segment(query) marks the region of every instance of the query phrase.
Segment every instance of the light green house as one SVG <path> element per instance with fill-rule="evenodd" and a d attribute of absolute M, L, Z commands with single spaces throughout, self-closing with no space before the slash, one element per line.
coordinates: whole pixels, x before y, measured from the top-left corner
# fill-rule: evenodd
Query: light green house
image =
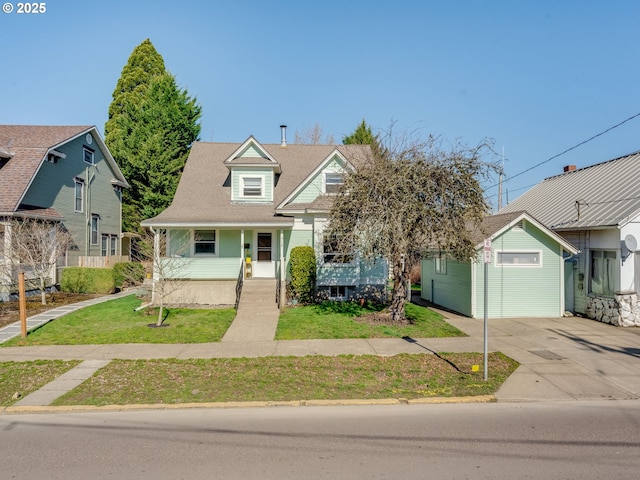
<path fill-rule="evenodd" d="M 445 252 L 433 252 L 422 260 L 422 298 L 445 308 L 473 318 L 483 318 L 485 309 L 484 301 L 485 295 L 484 267 L 487 260 L 488 295 L 487 312 L 489 318 L 528 317 L 561 317 L 565 311 L 564 282 L 566 269 L 572 268 L 573 263 L 568 260 L 578 252 L 570 243 L 544 226 L 525 212 L 508 213 L 486 217 L 480 229 L 474 233 L 478 254 L 474 261 L 462 262 L 456 261 L 447 256 Z M 489 240 L 487 250 L 485 254 L 485 240 Z"/>
<path fill-rule="evenodd" d="M 11 220 L 30 218 L 62 223 L 73 239 L 73 247 L 58 261 L 58 267 L 78 265 L 78 259 L 85 256 L 98 257 L 121 256 L 121 189 L 130 187 L 115 162 L 95 126 L 38 126 L 0 125 L 0 278 L 0 285 L 10 283 L 13 274 L 9 254 L 11 243 Z M 56 271 L 51 272 L 51 283 L 56 283 Z"/>
<path fill-rule="evenodd" d="M 197 142 L 192 147 L 172 204 L 156 217 L 143 221 L 142 226 L 152 229 L 158 238 L 166 235 L 165 264 L 182 264 L 170 274 L 187 282 L 169 301 L 175 303 L 231 304 L 235 302 L 237 285 L 241 279 L 273 279 L 275 285 L 283 286 L 288 276 L 291 251 L 296 246 L 313 246 L 316 252 L 318 294 L 327 298 L 346 299 L 370 293 L 374 290 L 383 291 L 387 275 L 386 263 L 367 264 L 356 256 L 345 262 L 331 252 L 331 241 L 323 236 L 333 196 L 342 186 L 343 174 L 367 159 L 371 153 L 369 146 L 355 145 L 288 145 L 284 126 L 282 128 L 282 141 L 278 144 L 261 144 L 252 136 L 242 143 Z"/>

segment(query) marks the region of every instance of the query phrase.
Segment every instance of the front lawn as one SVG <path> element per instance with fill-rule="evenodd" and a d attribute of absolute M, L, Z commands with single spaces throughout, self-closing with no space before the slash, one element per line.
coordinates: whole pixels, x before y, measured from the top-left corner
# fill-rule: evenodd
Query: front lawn
<path fill-rule="evenodd" d="M 402 354 L 389 357 L 362 355 L 245 358 L 219 359 L 114 360 L 78 387 L 55 401 L 54 405 L 174 404 L 196 402 L 318 400 L 406 398 L 472 396 L 493 394 L 519 364 L 499 353 L 489 354 L 490 378 L 485 382 L 481 371 L 475 373 L 472 367 L 483 362 L 482 353 L 443 353 L 438 356 L 426 354 Z"/>
<path fill-rule="evenodd" d="M 0 406 L 7 406 L 11 405 L 20 399 L 37 390 L 80 363 L 79 360 L 68 361 L 56 360 L 46 361 L 42 360 L 22 362 L 0 362 Z"/>
<path fill-rule="evenodd" d="M 218 342 L 222 337 L 235 317 L 236 312 L 234 308 L 216 309 L 195 309 L 173 308 L 165 309 L 168 313 L 165 323 L 170 326 L 158 328 L 150 328 L 147 324 L 154 324 L 157 319 L 157 311 L 133 311 L 142 304 L 134 294 L 81 309 L 56 319 L 29 333 L 26 339 L 18 338 L 5 342 L 2 346 L 46 345 L 112 344 L 135 343 L 195 343 Z"/>
<path fill-rule="evenodd" d="M 406 316 L 414 321 L 411 325 L 392 325 L 372 322 L 366 320 L 367 316 L 379 311 L 383 307 L 375 306 L 361 306 L 352 302 L 326 302 L 322 304 L 289 308 L 280 316 L 275 340 L 316 339 L 377 338 L 386 337 L 395 337 L 430 338 L 460 336 L 465 336 L 465 334 L 445 321 L 441 315 L 427 308 L 410 303 L 406 305 Z"/>

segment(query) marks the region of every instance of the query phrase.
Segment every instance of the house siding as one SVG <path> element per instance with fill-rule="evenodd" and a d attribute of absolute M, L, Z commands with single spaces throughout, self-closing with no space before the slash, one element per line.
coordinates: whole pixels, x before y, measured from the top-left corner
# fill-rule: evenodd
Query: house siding
<path fill-rule="evenodd" d="M 472 316 L 472 299 L 471 264 L 456 261 L 447 257 L 446 264 L 446 273 L 435 273 L 435 262 L 433 258 L 429 258 L 422 261 L 422 269 L 421 273 L 422 285 L 422 298 L 449 309 L 463 314 L 468 316 Z"/>
<path fill-rule="evenodd" d="M 562 306 L 564 302 L 561 279 L 564 274 L 564 265 L 561 248 L 557 243 L 532 224 L 525 221 L 525 229 L 511 229 L 492 241 L 493 254 L 488 274 L 488 295 L 489 299 L 488 314 L 490 318 L 525 317 L 557 317 L 562 315 Z M 497 251 L 540 251 L 542 266 L 501 266 L 496 264 Z M 479 254 L 477 262 L 473 264 L 476 269 L 475 281 L 476 305 L 474 317 L 484 317 L 484 287 L 483 260 Z"/>
<path fill-rule="evenodd" d="M 323 194 L 323 177 L 324 173 L 330 172 L 332 173 L 345 171 L 345 164 L 340 158 L 336 156 L 329 161 L 321 171 L 319 171 L 291 201 L 292 204 L 303 203 L 309 203 L 316 199 L 319 195 Z"/>
<path fill-rule="evenodd" d="M 63 223 L 72 236 L 78 249 L 69 250 L 68 261 L 69 265 L 77 265 L 78 256 L 85 255 L 101 256 L 101 234 L 118 235 L 117 254 L 120 255 L 120 237 L 121 229 L 120 216 L 121 194 L 111 184 L 114 174 L 95 140 L 88 146 L 84 135 L 57 148 L 59 152 L 66 154 L 66 158 L 59 159 L 55 164 L 44 161 L 22 201 L 23 204 L 54 208 L 64 216 Z M 74 212 L 75 203 L 75 177 L 84 180 L 84 212 Z M 99 218 L 98 241 L 94 246 L 90 241 L 91 214 L 97 214 Z M 83 149 L 84 145 L 94 150 L 94 166 L 83 161 Z"/>
<path fill-rule="evenodd" d="M 274 175 L 273 168 L 247 167 L 242 168 L 233 168 L 231 174 L 231 198 L 233 202 L 244 203 L 258 203 L 273 202 Z M 247 198 L 241 196 L 241 177 L 245 176 L 255 176 L 264 177 L 263 192 L 263 197 Z"/>

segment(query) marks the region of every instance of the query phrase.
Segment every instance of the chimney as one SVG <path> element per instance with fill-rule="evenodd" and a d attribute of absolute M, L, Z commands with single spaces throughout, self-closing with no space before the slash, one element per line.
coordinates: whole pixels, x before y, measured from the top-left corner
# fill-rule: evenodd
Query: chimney
<path fill-rule="evenodd" d="M 564 166 L 563 170 L 565 173 L 568 172 L 575 171 L 576 169 L 576 165 L 568 165 Z"/>
<path fill-rule="evenodd" d="M 285 147 L 287 146 L 286 139 L 286 130 L 287 126 L 286 125 L 282 125 L 280 126 L 281 130 L 281 147 Z"/>

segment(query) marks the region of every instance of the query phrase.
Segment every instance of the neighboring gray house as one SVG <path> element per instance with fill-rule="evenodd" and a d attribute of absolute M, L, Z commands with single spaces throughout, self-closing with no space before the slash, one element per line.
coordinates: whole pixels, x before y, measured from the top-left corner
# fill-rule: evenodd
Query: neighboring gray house
<path fill-rule="evenodd" d="M 61 222 L 74 239 L 74 248 L 68 252 L 61 266 L 76 266 L 80 256 L 99 256 L 120 255 L 121 217 L 121 191 L 129 186 L 94 126 L 36 126 L 0 125 L 0 261 L 4 267 L 10 263 L 3 253 L 9 252 L 10 236 L 9 219 L 33 218 Z M 0 278 L 0 286 L 11 282 L 6 278 Z M 0 270 L 6 273 L 7 267 Z"/>
<path fill-rule="evenodd" d="M 625 156 L 587 167 L 578 169 L 574 166 L 565 167 L 564 173 L 546 179 L 512 202 L 498 213 L 504 213 L 525 210 L 546 226 L 572 244 L 579 252 L 569 264 L 565 274 L 565 301 L 567 310 L 600 321 L 620 326 L 640 326 L 640 307 L 637 302 L 640 288 L 640 169 L 640 151 Z"/>
<path fill-rule="evenodd" d="M 472 261 L 463 262 L 455 261 L 444 252 L 432 252 L 423 259 L 421 272 L 422 286 L 421 297 L 438 305 L 474 318 L 482 318 L 484 314 L 484 240 L 491 239 L 491 253 L 488 265 L 488 317 L 493 318 L 524 317 L 561 317 L 565 311 L 564 298 L 564 281 L 565 259 L 578 252 L 573 246 L 526 213 L 520 211 L 485 217 L 481 227 L 471 235 L 478 252 L 477 258 Z"/>
<path fill-rule="evenodd" d="M 323 235 L 333 197 L 342 185 L 343 174 L 367 159 L 371 153 L 369 145 L 287 145 L 284 129 L 281 144 L 261 144 L 252 135 L 244 143 L 220 143 L 196 142 L 192 147 L 171 206 L 155 217 L 142 222 L 142 226 L 149 227 L 159 234 L 166 233 L 168 247 L 162 255 L 188 257 L 184 271 L 173 276 L 189 281 L 187 288 L 181 288 L 172 302 L 185 303 L 233 304 L 238 278 L 246 277 L 279 280 L 281 286 L 288 274 L 290 254 L 293 247 L 305 245 L 315 247 L 317 262 L 317 283 L 319 294 L 329 298 L 346 299 L 358 296 L 371 289 L 383 292 L 387 276 L 386 262 L 368 264 L 355 256 L 345 259 L 334 254 L 331 249 L 332 241 Z M 178 245 L 186 248 L 178 252 Z"/>

